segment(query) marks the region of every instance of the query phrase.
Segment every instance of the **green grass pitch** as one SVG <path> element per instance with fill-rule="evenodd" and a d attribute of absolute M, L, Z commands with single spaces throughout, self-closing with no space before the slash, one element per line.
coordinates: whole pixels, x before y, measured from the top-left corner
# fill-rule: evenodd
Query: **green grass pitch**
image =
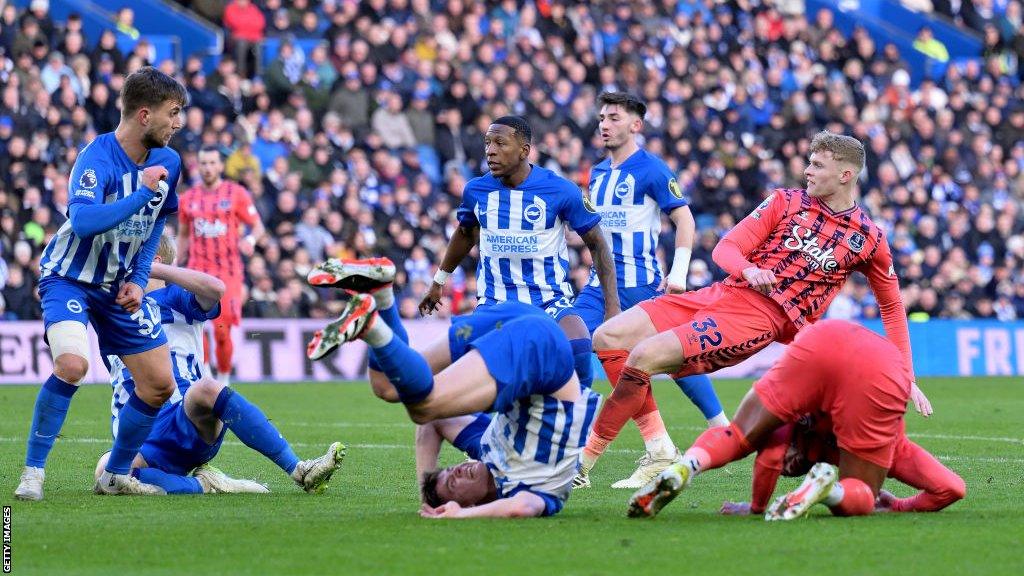
<path fill-rule="evenodd" d="M 931 379 L 920 382 L 937 410 L 930 420 L 908 413 L 908 433 L 967 480 L 968 498 L 939 514 L 882 515 L 855 519 L 833 519 L 823 507 L 807 519 L 787 524 L 768 524 L 758 518 L 723 518 L 716 513 L 723 500 L 748 500 L 752 458 L 703 475 L 655 520 L 632 520 L 624 517 L 628 491 L 611 490 L 607 485 L 631 472 L 641 444 L 635 426 L 628 427 L 593 473 L 594 488 L 574 495 L 556 518 L 521 520 L 436 521 L 418 518 L 413 459 L 413 428 L 401 408 L 375 399 L 365 384 L 272 384 L 236 387 L 261 406 L 303 458 L 320 454 L 332 440 L 348 444 L 348 458 L 325 495 L 313 497 L 302 492 L 271 463 L 230 436 L 215 464 L 230 474 L 268 482 L 273 494 L 145 498 L 92 496 L 91 476 L 96 457 L 108 448 L 109 388 L 91 385 L 78 394 L 50 462 L 43 503 L 14 502 L 12 494 L 23 462 L 24 438 L 37 388 L 21 386 L 0 386 L 0 503 L 11 505 L 13 574 L 582 574 L 985 574 L 1024 574 L 1024 389 L 1019 379 Z M 656 392 L 675 441 L 684 447 L 702 430 L 702 417 L 669 382 L 656 382 Z M 749 386 L 749 381 L 720 381 L 715 384 L 730 415 Z M 450 464 L 462 458 L 448 447 L 441 457 Z M 912 491 L 892 482 L 887 486 L 901 497 Z M 791 489 L 798 481 L 784 478 L 779 489 Z"/>

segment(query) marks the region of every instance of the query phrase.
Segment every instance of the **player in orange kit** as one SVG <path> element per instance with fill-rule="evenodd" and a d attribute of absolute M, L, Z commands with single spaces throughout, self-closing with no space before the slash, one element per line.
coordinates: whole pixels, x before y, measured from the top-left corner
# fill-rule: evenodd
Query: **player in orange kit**
<path fill-rule="evenodd" d="M 821 132 L 811 141 L 806 190 L 778 189 L 723 238 L 713 252 L 714 261 L 731 275 L 726 280 L 695 292 L 668 294 L 639 304 L 604 323 L 594 335 L 594 347 L 610 379 L 618 383 L 599 415 L 583 455 L 580 474 L 587 476 L 601 454 L 651 393 L 650 375 L 666 373 L 676 377 L 708 373 L 743 361 L 773 341 L 790 342 L 799 330 L 819 319 L 854 270 L 864 272 L 877 300 L 886 333 L 902 354 L 901 364 L 913 381 L 910 342 L 905 311 L 884 231 L 872 222 L 854 199 L 857 177 L 864 165 L 864 146 L 852 137 Z M 911 395 L 918 410 L 927 416 L 932 411 L 927 399 L 914 384 Z"/>
<path fill-rule="evenodd" d="M 790 477 L 805 475 L 813 464 L 820 462 L 839 463 L 839 450 L 829 414 L 819 412 L 802 416 L 797 422 L 777 429 L 766 444 L 759 447 L 754 464 L 751 502 L 724 502 L 720 514 L 731 515 L 761 514 L 765 511 L 780 475 Z M 938 461 L 933 455 L 901 433 L 895 442 L 892 464 L 888 471 L 888 477 L 921 490 L 917 495 L 899 499 L 885 490 L 880 490 L 875 507 L 875 512 L 929 512 L 938 511 L 964 498 L 967 487 L 961 477 Z"/>
<path fill-rule="evenodd" d="M 903 417 L 911 387 L 910 376 L 894 344 L 860 325 L 840 320 L 826 320 L 802 330 L 777 363 L 747 393 L 729 427 L 711 428 L 698 437 L 682 458 L 631 497 L 629 516 L 652 516 L 685 489 L 697 474 L 743 458 L 758 448 L 771 443 L 773 434 L 783 425 L 796 422 L 807 413 L 827 413 L 838 448 L 838 471 L 828 463 L 815 464 L 799 488 L 777 499 L 767 511 L 766 520 L 789 520 L 802 516 L 816 503 L 823 503 L 839 516 L 871 514 L 882 484 L 892 465 L 898 439 L 903 437 Z"/>
<path fill-rule="evenodd" d="M 205 147 L 200 150 L 198 157 L 202 183 L 189 189 L 180 199 L 178 250 L 187 267 L 216 276 L 226 283 L 226 292 L 221 302 L 222 314 L 212 321 L 214 346 L 218 379 L 227 386 L 231 375 L 234 344 L 232 330 L 240 324 L 243 298 L 244 268 L 241 256 L 251 256 L 257 239 L 265 232 L 248 191 L 239 184 L 222 178 L 224 168 L 221 152 L 215 147 Z M 240 233 L 243 225 L 250 226 L 251 232 L 242 238 Z"/>

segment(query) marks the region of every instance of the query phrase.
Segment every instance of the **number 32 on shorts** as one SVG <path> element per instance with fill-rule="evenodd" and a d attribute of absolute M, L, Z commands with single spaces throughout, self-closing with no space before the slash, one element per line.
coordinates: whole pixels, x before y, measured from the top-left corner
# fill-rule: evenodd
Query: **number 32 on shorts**
<path fill-rule="evenodd" d="M 721 332 L 717 330 L 717 324 L 712 317 L 708 317 L 703 321 L 695 321 L 691 323 L 691 327 L 699 336 L 699 343 L 702 351 L 706 351 L 709 346 L 715 347 L 721 344 L 723 339 Z"/>

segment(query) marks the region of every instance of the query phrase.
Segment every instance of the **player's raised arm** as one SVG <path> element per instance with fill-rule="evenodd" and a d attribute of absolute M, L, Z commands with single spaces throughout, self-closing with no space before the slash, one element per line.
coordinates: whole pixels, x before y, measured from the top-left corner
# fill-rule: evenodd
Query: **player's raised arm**
<path fill-rule="evenodd" d="M 109 203 L 103 203 L 104 190 L 109 182 L 101 181 L 110 170 L 82 168 L 77 162 L 71 178 L 71 199 L 69 207 L 69 217 L 72 229 L 76 235 L 82 238 L 94 236 L 109 231 L 129 218 L 160 194 L 166 194 L 166 184 L 160 184 L 168 178 L 168 169 L 162 166 L 150 166 L 143 171 L 140 187 L 131 194 L 120 200 Z"/>
<path fill-rule="evenodd" d="M 209 274 L 190 269 L 154 262 L 152 266 L 152 277 L 171 284 L 175 284 L 194 294 L 201 307 L 204 311 L 212 310 L 220 301 L 224 294 L 226 289 L 223 281 Z"/>
<path fill-rule="evenodd" d="M 747 259 L 747 255 L 768 238 L 774 228 L 784 217 L 786 209 L 786 199 L 782 190 L 776 190 L 720 240 L 713 251 L 712 257 L 716 264 L 734 277 L 746 279 L 752 288 L 766 294 L 773 290 L 777 281 L 772 271 L 760 269 Z"/>
<path fill-rule="evenodd" d="M 880 315 L 887 338 L 899 349 L 909 371 L 912 384 L 911 399 L 917 411 L 926 417 L 931 415 L 932 409 L 930 402 L 917 385 L 913 367 L 912 352 L 905 306 L 902 300 L 898 279 L 895 270 L 890 249 L 884 234 L 880 234 L 880 238 L 873 254 L 867 264 L 861 267 L 860 271 L 866 275 L 871 289 L 878 303 Z"/>

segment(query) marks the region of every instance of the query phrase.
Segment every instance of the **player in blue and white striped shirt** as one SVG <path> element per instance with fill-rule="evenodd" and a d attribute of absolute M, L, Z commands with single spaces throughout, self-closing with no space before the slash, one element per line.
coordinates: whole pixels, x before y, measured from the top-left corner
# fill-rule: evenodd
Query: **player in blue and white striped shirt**
<path fill-rule="evenodd" d="M 570 494 L 581 451 L 586 442 L 600 402 L 599 395 L 581 384 L 574 371 L 572 349 L 566 336 L 553 319 L 538 307 L 512 300 L 481 308 L 474 314 L 454 318 L 447 337 L 428 346 L 422 354 L 410 348 L 397 314 L 377 313 L 378 301 L 391 302 L 390 278 L 377 277 L 380 287 L 367 294 L 355 294 L 342 315 L 316 334 L 307 351 L 311 359 L 320 359 L 345 342 L 362 339 L 371 347 L 384 375 L 370 372 L 375 393 L 386 400 L 403 403 L 413 421 L 422 425 L 417 434 L 417 466 L 435 466 L 442 436 L 478 460 L 426 474 L 423 484 L 424 504 L 420 514 L 429 517 L 481 517 L 550 516 L 560 511 Z M 355 265 L 341 272 L 351 278 L 360 273 Z"/>
<path fill-rule="evenodd" d="M 173 134 L 182 126 L 181 111 L 187 101 L 187 92 L 176 80 L 151 67 L 143 67 L 126 78 L 120 97 L 122 104 L 121 120 L 115 132 L 100 135 L 78 155 L 69 180 L 69 218 L 45 248 L 41 262 L 40 292 L 47 339 L 54 362 L 54 371 L 39 392 L 29 433 L 25 468 L 15 496 L 27 500 L 42 500 L 45 462 L 65 419 L 72 396 L 88 370 L 89 347 L 85 325 L 93 323 L 102 353 L 120 356 L 136 375 L 138 386 L 120 413 L 121 428 L 105 471 L 94 489 L 99 493 L 156 493 L 160 489 L 139 482 L 129 475 L 131 462 L 151 429 L 159 408 L 175 390 L 165 338 L 154 306 L 144 305 L 143 287 L 147 284 L 151 265 L 167 216 L 178 210 L 175 190 L 181 167 L 179 154 L 166 147 Z"/>
<path fill-rule="evenodd" d="M 429 291 L 420 305 L 421 313 L 430 314 L 438 307 L 447 277 L 469 253 L 479 235 L 480 259 L 477 269 L 478 306 L 488 306 L 507 301 L 519 301 L 549 310 L 562 299 L 574 295 L 569 280 L 569 263 L 564 228 L 566 223 L 579 234 L 590 251 L 597 275 L 603 286 L 602 318 L 609 319 L 620 311 L 614 264 L 598 216 L 576 185 L 546 169 L 529 164 L 531 131 L 526 121 L 516 115 L 495 119 L 485 134 L 485 152 L 489 173 L 467 182 L 458 212 L 459 227 L 455 230 Z M 586 387 L 592 380 L 590 331 L 579 317 L 569 313 L 559 319 L 559 324 L 570 338 L 578 374 Z"/>
<path fill-rule="evenodd" d="M 638 145 L 637 138 L 642 131 L 646 105 L 635 96 L 620 91 L 600 94 L 599 130 L 609 156 L 593 168 L 589 185 L 590 200 L 601 217 L 602 228 L 615 260 L 618 294 L 623 310 L 667 292 L 678 293 L 685 291 L 687 273 L 695 231 L 695 223 L 687 202 L 673 174 L 663 161 Z M 642 434 L 647 452 L 632 475 L 613 484 L 615 488 L 638 488 L 674 461 L 678 452 L 667 432 L 652 394 L 634 418 Z M 574 313 L 582 318 L 592 335 L 602 322 L 603 292 L 597 275 L 592 273 L 590 282 L 573 301 L 560 303 L 555 318 Z M 710 380 L 705 374 L 677 379 L 677 384 L 701 410 L 710 425 L 724 425 L 728 423 Z M 670 273 L 664 278 L 656 254 L 663 212 L 676 226 L 675 255 Z M 600 358 L 607 368 L 617 361 L 620 366 L 629 352 L 597 347 Z M 585 453 L 583 468 L 576 487 L 588 486 L 589 463 Z M 607 370 L 612 379 L 616 370 Z"/>
<path fill-rule="evenodd" d="M 217 455 L 228 428 L 245 444 L 270 459 L 307 492 L 318 493 L 324 489 L 344 457 L 344 446 L 336 442 L 319 458 L 300 461 L 289 444 L 259 408 L 239 393 L 203 373 L 201 362 L 203 352 L 202 337 L 204 322 L 218 316 L 225 286 L 221 280 L 203 272 L 174 266 L 176 255 L 175 241 L 165 234 L 161 239 L 147 290 L 147 300 L 158 309 L 158 318 L 167 335 L 177 387 L 170 400 L 160 410 L 153 428 L 132 463 L 133 473 L 144 483 L 159 487 L 167 494 L 234 493 L 267 493 L 266 486 L 250 480 L 231 478 L 207 463 Z M 136 385 L 133 375 L 118 356 L 108 356 L 113 391 L 112 408 L 112 435 L 119 436 L 121 414 Z M 100 475 L 108 458 L 106 454 L 100 458 L 96 473 Z"/>

